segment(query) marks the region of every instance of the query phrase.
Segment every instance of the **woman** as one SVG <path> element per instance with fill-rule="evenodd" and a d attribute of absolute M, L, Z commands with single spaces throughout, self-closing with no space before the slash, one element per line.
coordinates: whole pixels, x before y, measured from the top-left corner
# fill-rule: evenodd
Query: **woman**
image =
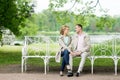
<path fill-rule="evenodd" d="M 59 45 L 60 45 L 61 49 L 60 51 L 61 54 L 59 54 L 59 55 L 61 55 L 62 58 L 62 65 L 61 65 L 61 69 L 60 69 L 60 76 L 63 76 L 63 71 L 64 71 L 65 65 L 67 67 L 68 72 L 67 75 L 68 77 L 73 76 L 73 74 L 69 63 L 69 55 L 71 51 L 71 42 L 72 42 L 72 38 L 68 34 L 69 33 L 69 27 L 65 25 L 61 27 L 60 34 L 61 34 L 60 38 L 59 38 Z M 58 55 L 58 54 L 57 55 Z"/>

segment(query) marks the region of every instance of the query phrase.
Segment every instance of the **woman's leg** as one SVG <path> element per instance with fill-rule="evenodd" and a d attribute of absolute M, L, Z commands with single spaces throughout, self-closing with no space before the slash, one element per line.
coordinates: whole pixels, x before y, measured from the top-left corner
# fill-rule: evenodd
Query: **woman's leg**
<path fill-rule="evenodd" d="M 64 71 L 65 65 L 67 67 L 68 71 L 67 76 L 69 77 L 73 76 L 73 72 L 72 74 L 71 68 L 69 64 L 69 54 L 70 52 L 69 51 L 65 49 L 61 54 L 62 58 L 63 57 L 62 61 L 61 72 Z"/>
<path fill-rule="evenodd" d="M 69 64 L 69 53 L 71 53 L 67 50 L 64 50 L 64 56 L 63 57 L 65 61 L 67 69 L 69 69 L 70 71 L 71 68 Z"/>
<path fill-rule="evenodd" d="M 68 72 L 67 75 L 68 77 L 72 77 L 73 75 L 71 68 L 69 64 L 69 53 L 71 53 L 67 50 L 64 50 L 64 56 L 63 57 L 65 61 Z"/>
<path fill-rule="evenodd" d="M 66 65 L 69 65 L 69 52 L 66 48 L 64 51 L 63 59 L 65 60 Z"/>
<path fill-rule="evenodd" d="M 64 56 L 64 52 L 65 51 L 61 52 L 62 62 L 60 71 L 64 71 L 65 65 L 66 65 L 65 60 L 63 57 Z"/>
<path fill-rule="evenodd" d="M 62 60 L 61 71 L 64 71 L 65 66 L 68 65 L 69 65 L 69 52 L 66 48 L 61 54 L 62 58 L 63 56 Z"/>
<path fill-rule="evenodd" d="M 65 71 L 64 70 L 66 64 L 64 58 L 62 60 L 61 71 Z"/>

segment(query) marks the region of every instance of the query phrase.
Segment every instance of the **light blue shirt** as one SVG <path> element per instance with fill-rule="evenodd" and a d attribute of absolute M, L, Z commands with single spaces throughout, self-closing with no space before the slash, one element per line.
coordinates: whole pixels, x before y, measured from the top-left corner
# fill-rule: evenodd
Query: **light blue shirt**
<path fill-rule="evenodd" d="M 68 46 L 68 42 L 69 38 L 67 35 L 65 38 L 64 36 L 64 42 L 66 46 Z"/>

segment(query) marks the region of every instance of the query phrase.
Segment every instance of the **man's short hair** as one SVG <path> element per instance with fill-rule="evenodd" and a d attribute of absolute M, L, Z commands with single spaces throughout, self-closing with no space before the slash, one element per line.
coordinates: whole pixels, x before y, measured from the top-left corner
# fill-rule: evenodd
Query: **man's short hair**
<path fill-rule="evenodd" d="M 83 28 L 83 26 L 81 24 L 77 24 L 75 25 L 81 27 L 82 30 Z"/>

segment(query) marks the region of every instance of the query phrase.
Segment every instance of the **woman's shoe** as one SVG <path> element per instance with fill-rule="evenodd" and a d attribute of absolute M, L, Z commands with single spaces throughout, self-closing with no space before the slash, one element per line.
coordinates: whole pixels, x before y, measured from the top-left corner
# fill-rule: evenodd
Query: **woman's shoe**
<path fill-rule="evenodd" d="M 60 71 L 60 76 L 64 76 L 62 71 Z"/>

